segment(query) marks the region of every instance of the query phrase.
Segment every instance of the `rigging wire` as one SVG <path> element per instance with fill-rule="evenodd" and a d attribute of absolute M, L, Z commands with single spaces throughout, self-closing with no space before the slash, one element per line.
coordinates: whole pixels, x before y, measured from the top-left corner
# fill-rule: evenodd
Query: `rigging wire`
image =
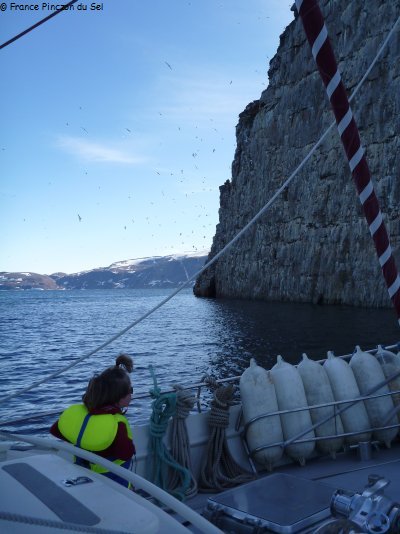
<path fill-rule="evenodd" d="M 155 312 L 164 305 L 212 265 L 239 240 L 242 236 L 269 208 L 278 197 L 288 186 L 321 144 L 336 124 L 335 119 L 325 131 L 297 167 L 270 199 L 246 225 L 209 261 L 204 266 L 159 303 L 119 332 L 97 347 L 88 353 L 75 360 L 68 365 L 36 382 L 20 390 L 0 398 L 0 404 L 19 396 L 60 375 L 92 356 L 109 345 Z M 400 22 L 399 16 L 394 25 L 382 44 L 379 49 L 376 55 L 350 97 L 348 101 L 352 101 L 356 95 L 386 46 L 397 27 Z"/>
<path fill-rule="evenodd" d="M 68 8 L 78 1 L 76 0 L 72 0 L 66 4 L 64 4 L 61 8 L 56 10 L 52 13 L 33 25 L 12 38 L 0 45 L 0 50 L 11 44 L 36 28 L 52 18 L 60 13 L 60 12 L 68 10 Z"/>
<path fill-rule="evenodd" d="M 60 409 L 54 410 L 39 413 L 31 414 L 20 418 L 3 421 L 1 425 L 5 426 L 13 425 L 15 424 L 57 415 L 60 413 Z M 179 386 L 179 391 L 187 391 L 197 389 L 200 391 L 200 389 L 208 385 L 203 379 L 201 382 Z M 222 384 L 239 381 L 242 375 L 237 375 L 222 379 L 217 379 L 215 383 Z M 392 345 L 383 346 L 385 350 L 393 350 L 400 351 L 400 341 Z M 151 393 L 144 393 L 139 395 L 135 395 L 135 401 L 147 399 L 151 399 Z M 349 360 L 354 353 L 350 353 L 348 354 L 335 356 L 337 358 L 346 360 Z M 377 349 L 367 349 L 363 352 L 374 354 Z M 165 390 L 164 393 L 171 393 L 176 392 L 176 386 L 172 389 Z M 314 360 L 318 363 L 323 364 L 326 360 L 326 358 L 318 360 Z M 295 367 L 297 367 L 296 363 Z"/>

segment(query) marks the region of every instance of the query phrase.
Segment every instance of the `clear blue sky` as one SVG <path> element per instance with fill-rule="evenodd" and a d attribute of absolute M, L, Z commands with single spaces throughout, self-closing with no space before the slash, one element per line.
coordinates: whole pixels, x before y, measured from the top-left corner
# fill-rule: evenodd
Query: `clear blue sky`
<path fill-rule="evenodd" d="M 269 62 L 276 52 L 280 35 L 293 18 L 290 8 L 293 2 L 277 0 L 107 0 L 100 11 L 83 10 L 64 12 L 0 51 L 1 86 L 0 99 L 1 130 L 0 135 L 0 271 L 27 271 L 48 274 L 59 271 L 70 273 L 107 265 L 120 260 L 149 256 L 209 250 L 218 220 L 219 188 L 230 176 L 235 147 L 235 129 L 239 113 L 267 87 Z M 7 10 L 0 13 L 0 41 L 5 41 L 50 13 L 39 4 L 39 11 L 11 11 L 7 0 Z"/>

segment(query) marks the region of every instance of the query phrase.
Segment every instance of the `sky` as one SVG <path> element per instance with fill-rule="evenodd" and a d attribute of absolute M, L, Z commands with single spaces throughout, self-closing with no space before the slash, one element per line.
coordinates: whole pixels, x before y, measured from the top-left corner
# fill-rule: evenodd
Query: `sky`
<path fill-rule="evenodd" d="M 293 19 L 292 0 L 106 0 L 94 11 L 91 2 L 78 2 L 73 10 L 58 15 L 0 51 L 0 114 L 2 126 L 0 136 L 0 271 L 49 274 L 57 272 L 75 273 L 132 258 L 209 251 L 218 221 L 219 187 L 230 178 L 236 143 L 235 130 L 239 115 L 250 102 L 259 98 L 267 86 L 269 62 L 276 52 L 280 35 Z M 51 13 L 49 3 L 39 2 L 37 11 L 13 9 L 9 0 L 1 4 L 0 19 L 0 42 L 4 42 Z"/>

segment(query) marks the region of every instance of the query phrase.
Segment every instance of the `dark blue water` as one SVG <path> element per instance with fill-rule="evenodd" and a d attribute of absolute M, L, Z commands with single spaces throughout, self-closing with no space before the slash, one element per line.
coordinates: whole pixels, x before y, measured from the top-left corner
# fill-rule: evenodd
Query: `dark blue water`
<path fill-rule="evenodd" d="M 358 309 L 348 307 L 247 301 L 197 299 L 189 288 L 183 291 L 148 318 L 113 343 L 66 373 L 22 396 L 0 405 L 0 421 L 7 421 L 31 414 L 64 408 L 72 402 L 79 401 L 92 374 L 112 364 L 117 354 L 124 351 L 133 357 L 135 368 L 132 378 L 136 397 L 147 392 L 153 386 L 148 366 L 153 364 L 160 388 L 169 390 L 173 383 L 187 384 L 200 381 L 206 373 L 222 378 L 241 374 L 253 356 L 263 367 L 270 368 L 280 353 L 290 363 L 299 363 L 303 351 L 314 359 L 324 358 L 328 349 L 338 355 L 351 353 L 358 343 L 364 349 L 374 348 L 379 343 L 388 345 L 400 341 L 399 328 L 394 310 Z M 148 311 L 168 295 L 169 290 L 29 291 L 0 291 L 0 396 L 21 389 L 88 353 Z M 132 421 L 145 422 L 150 412 L 150 402 L 136 399 L 129 411 Z M 19 425 L 18 430 L 43 433 L 55 417 L 51 416 L 44 420 Z"/>

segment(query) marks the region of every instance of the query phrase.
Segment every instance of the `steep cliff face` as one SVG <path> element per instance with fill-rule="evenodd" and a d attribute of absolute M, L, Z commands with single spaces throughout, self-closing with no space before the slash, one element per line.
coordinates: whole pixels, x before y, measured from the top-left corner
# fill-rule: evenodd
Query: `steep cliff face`
<path fill-rule="evenodd" d="M 197 280 L 194 290 L 196 295 L 291 301 L 339 303 L 370 306 L 386 306 L 390 304 L 381 270 L 339 137 L 335 127 L 295 179 L 268 211 L 234 246 Z M 298 165 L 334 118 L 300 21 L 297 17 L 281 36 L 277 54 L 270 63 L 268 88 L 240 114 L 236 132 L 237 146 L 232 168 L 232 178 L 220 187 L 219 221 L 210 254 L 209 260 L 261 209 Z M 398 267 L 400 261 L 400 33 L 398 29 L 351 105 L 360 131 L 361 138 Z M 383 0 L 321 0 L 320 4 L 345 86 L 351 94 L 400 14 L 400 0 L 387 1 Z"/>

